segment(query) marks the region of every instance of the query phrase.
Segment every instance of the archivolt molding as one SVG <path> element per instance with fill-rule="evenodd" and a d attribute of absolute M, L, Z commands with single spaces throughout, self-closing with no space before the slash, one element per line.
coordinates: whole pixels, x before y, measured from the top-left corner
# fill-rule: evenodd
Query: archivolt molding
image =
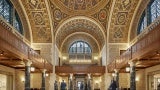
<path fill-rule="evenodd" d="M 105 42 L 105 36 L 104 31 L 102 27 L 103 26 L 99 26 L 101 25 L 99 24 L 92 19 L 82 16 L 76 16 L 78 17 L 71 18 L 62 23 L 61 26 L 59 26 L 58 30 L 56 32 L 56 41 L 57 47 L 61 46 L 64 39 L 69 35 L 73 33 L 80 32 L 84 32 L 89 34 L 93 36 L 98 42 L 100 46 L 100 48 L 102 48 Z"/>
<path fill-rule="evenodd" d="M 151 0 L 141 0 L 141 3 L 140 1 L 139 5 L 136 10 L 133 17 L 132 22 L 130 25 L 129 31 L 128 42 L 131 42 L 137 35 L 137 30 L 139 21 L 142 14 L 145 9 L 150 1 Z"/>
<path fill-rule="evenodd" d="M 95 38 L 88 34 L 81 32 L 79 33 L 74 33 L 66 38 L 61 47 L 60 50 L 62 53 L 68 53 L 68 50 L 71 44 L 76 41 L 84 41 L 88 43 L 91 47 L 92 49 L 92 53 L 99 53 L 100 49 L 99 51 L 99 47 L 97 41 L 96 42 Z"/>
<path fill-rule="evenodd" d="M 32 36 L 30 28 L 30 24 L 28 21 L 27 23 L 28 19 L 25 14 L 25 10 L 24 12 L 23 8 L 18 0 L 11 0 L 12 3 L 16 9 L 17 13 L 18 13 L 21 20 L 23 26 L 24 36 L 28 41 L 31 41 Z"/>
<path fill-rule="evenodd" d="M 47 10 L 45 0 L 23 0 L 23 2 L 22 3 L 25 8 L 25 10 L 28 16 L 29 20 L 32 25 L 31 26 L 33 38 L 31 39 L 33 39 L 33 43 L 51 43 L 52 41 L 51 29 L 48 11 Z"/>
<path fill-rule="evenodd" d="M 128 38 L 125 37 L 128 37 L 128 33 L 131 20 L 135 9 L 139 1 L 140 0 L 115 0 L 115 4 L 112 16 L 111 18 L 111 22 L 109 30 L 109 43 L 124 43 L 128 42 Z"/>

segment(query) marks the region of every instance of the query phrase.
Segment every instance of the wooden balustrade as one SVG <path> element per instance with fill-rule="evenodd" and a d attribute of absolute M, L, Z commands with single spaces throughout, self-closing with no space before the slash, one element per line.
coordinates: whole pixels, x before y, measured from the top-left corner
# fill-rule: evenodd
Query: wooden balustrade
<path fill-rule="evenodd" d="M 104 74 L 105 72 L 105 66 L 72 66 L 74 67 L 70 66 L 56 66 L 55 68 L 55 72 L 58 73 L 99 73 Z"/>
<path fill-rule="evenodd" d="M 151 30 L 141 38 L 134 44 L 129 48 L 128 48 L 126 52 L 125 52 L 121 55 L 120 56 L 115 58 L 109 65 L 108 63 L 108 70 L 109 72 L 113 72 L 115 68 L 120 69 L 125 67 L 128 63 L 128 61 L 132 60 L 133 62 L 133 60 L 142 59 L 146 57 L 152 52 L 159 51 L 160 49 L 160 24 L 156 24 L 156 28 L 154 24 L 153 23 L 154 27 L 154 28 L 151 29 L 153 30 Z M 151 28 L 151 26 L 149 27 Z"/>
<path fill-rule="evenodd" d="M 46 63 L 46 65 L 50 65 L 44 68 L 48 69 L 46 70 L 52 71 L 53 66 L 49 63 L 37 53 L 37 52 L 30 48 L 31 47 L 27 45 L 23 40 L 23 39 L 20 38 L 15 35 L 12 31 L 13 28 L 9 25 L 4 22 L 2 22 L 4 21 L 0 19 L 0 33 L 1 31 L 0 36 L 0 50 L 6 51 L 7 52 L 11 55 L 19 59 L 23 60 L 23 59 L 25 60 L 30 59 L 33 63 L 33 64 L 36 68 L 43 69 Z"/>

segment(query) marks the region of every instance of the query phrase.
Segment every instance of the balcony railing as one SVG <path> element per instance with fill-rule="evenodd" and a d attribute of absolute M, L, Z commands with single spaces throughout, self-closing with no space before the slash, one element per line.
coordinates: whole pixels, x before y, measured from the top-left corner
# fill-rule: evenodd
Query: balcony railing
<path fill-rule="evenodd" d="M 49 65 L 46 67 L 45 68 L 47 69 L 51 71 L 52 71 L 52 65 L 47 62 L 47 60 L 46 60 L 40 56 L 37 52 L 30 48 L 30 46 L 28 46 L 28 43 L 27 45 L 23 38 L 19 38 L 22 36 L 20 35 L 20 37 L 16 36 L 18 35 L 20 34 L 15 35 L 17 34 L 14 33 L 16 32 L 12 26 L 7 24 L 7 23 L 0 18 L 0 33 L 1 31 L 0 36 L 0 49 L 1 49 L 10 53 L 16 57 L 20 59 L 24 59 L 25 60 L 30 59 L 33 63 L 36 66 L 34 67 L 40 68 L 38 69 L 44 68 L 45 65 Z"/>
<path fill-rule="evenodd" d="M 128 48 L 126 52 L 125 52 L 121 55 L 120 56 L 113 59 L 111 63 L 109 63 L 107 67 L 108 67 L 108 71 L 111 72 L 113 72 L 116 68 L 120 69 L 124 67 L 128 64 L 128 61 L 133 60 L 141 59 L 141 58 L 145 57 L 148 53 L 158 51 L 156 50 L 160 50 L 160 24 L 159 25 L 160 21 L 160 17 L 157 21 L 156 19 L 156 22 L 153 23 L 146 29 L 147 30 L 142 33 L 144 34 L 140 34 L 143 36 L 138 36 L 139 39 L 132 46 Z"/>

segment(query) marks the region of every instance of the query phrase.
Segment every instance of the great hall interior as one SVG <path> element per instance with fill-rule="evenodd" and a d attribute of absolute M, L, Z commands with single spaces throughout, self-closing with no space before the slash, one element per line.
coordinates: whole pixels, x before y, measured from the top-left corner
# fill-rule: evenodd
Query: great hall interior
<path fill-rule="evenodd" d="M 160 90 L 160 0 L 0 0 L 0 90 Z M 65 89 L 63 89 L 62 80 L 66 84 Z"/>

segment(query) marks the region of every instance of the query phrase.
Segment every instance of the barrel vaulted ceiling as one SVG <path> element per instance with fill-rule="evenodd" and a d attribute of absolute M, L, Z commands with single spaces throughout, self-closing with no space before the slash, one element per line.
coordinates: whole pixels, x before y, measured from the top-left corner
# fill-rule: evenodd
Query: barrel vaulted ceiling
<path fill-rule="evenodd" d="M 126 43 L 128 42 L 129 32 L 130 27 L 134 13 L 136 13 L 136 9 L 141 1 L 142 0 L 19 0 L 22 5 L 22 7 L 26 13 L 30 23 L 31 27 L 31 31 L 32 39 L 33 43 L 51 43 L 55 41 L 58 48 L 62 50 L 61 45 L 62 47 L 65 42 L 67 45 L 67 41 L 71 42 L 73 38 L 69 38 L 69 36 L 73 37 L 74 36 L 73 40 L 75 40 L 75 36 L 73 35 L 77 35 L 74 33 L 82 33 L 80 34 L 76 34 L 81 36 L 78 36 L 83 40 L 91 41 L 93 40 L 96 44 L 96 47 L 97 47 L 101 50 L 106 42 L 115 43 Z M 86 35 L 82 35 L 83 32 Z M 94 47 L 95 47 L 94 45 L 90 45 Z M 95 43 L 90 43 L 93 44 Z"/>

